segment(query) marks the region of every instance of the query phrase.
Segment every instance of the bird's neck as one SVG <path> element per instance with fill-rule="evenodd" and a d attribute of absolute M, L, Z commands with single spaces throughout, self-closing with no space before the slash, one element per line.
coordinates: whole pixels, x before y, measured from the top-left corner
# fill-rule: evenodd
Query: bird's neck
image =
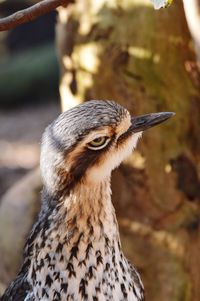
<path fill-rule="evenodd" d="M 84 232 L 85 236 L 89 235 L 88 236 L 89 239 L 95 239 L 99 240 L 103 234 L 111 238 L 117 238 L 118 234 L 118 227 L 114 208 L 112 204 L 111 198 L 111 194 L 110 179 L 109 179 L 99 183 L 92 183 L 87 185 L 83 183 L 76 186 L 65 199 L 63 202 L 63 208 L 67 209 L 66 220 L 68 227 L 75 227 L 77 232 Z"/>
<path fill-rule="evenodd" d="M 66 232 L 70 233 L 74 242 L 80 234 L 84 234 L 85 241 L 89 242 L 92 241 L 99 241 L 102 237 L 105 238 L 106 237 L 110 240 L 119 240 L 118 224 L 117 224 L 115 212 L 111 199 L 111 194 L 110 179 L 108 179 L 99 183 L 91 183 L 91 185 L 87 183 L 81 183 L 77 185 L 71 190 L 67 196 L 63 196 L 57 206 L 53 219 L 56 225 L 58 220 L 62 221 L 62 232 Z"/>

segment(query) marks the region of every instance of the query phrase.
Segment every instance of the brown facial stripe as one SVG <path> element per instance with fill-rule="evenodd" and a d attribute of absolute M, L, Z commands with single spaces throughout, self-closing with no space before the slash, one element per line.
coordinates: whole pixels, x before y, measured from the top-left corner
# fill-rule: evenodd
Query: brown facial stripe
<path fill-rule="evenodd" d="M 120 136 L 119 137 L 117 140 L 117 146 L 119 146 L 125 142 L 123 141 L 126 141 L 129 137 L 133 135 L 133 132 L 132 134 L 131 130 L 128 129 L 127 131 Z"/>
<path fill-rule="evenodd" d="M 97 150 L 91 150 L 87 148 L 85 148 L 81 153 L 80 152 L 76 158 L 75 157 L 74 163 L 71 168 L 70 172 L 78 182 L 85 173 L 88 168 L 94 164 L 98 163 L 98 162 L 100 159 L 101 155 L 108 151 L 114 141 L 113 138 L 107 145 L 105 148 Z"/>
<path fill-rule="evenodd" d="M 73 189 L 76 184 L 79 183 L 85 174 L 87 169 L 94 164 L 98 164 L 100 160 L 102 154 L 108 151 L 114 141 L 114 139 L 112 139 L 107 145 L 105 148 L 98 150 L 91 150 L 87 148 L 86 148 L 81 152 L 78 153 L 76 157 L 75 155 L 72 159 L 73 162 L 68 173 L 64 168 L 59 168 L 57 171 L 58 175 L 62 178 L 61 188 L 59 191 L 59 195 L 65 196 L 69 193 L 71 189 Z M 64 183 L 66 183 L 66 186 L 64 186 Z"/>

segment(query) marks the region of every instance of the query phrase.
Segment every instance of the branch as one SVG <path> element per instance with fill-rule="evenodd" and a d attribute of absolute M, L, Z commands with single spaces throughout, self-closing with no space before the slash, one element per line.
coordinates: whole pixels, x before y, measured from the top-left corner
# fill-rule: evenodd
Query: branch
<path fill-rule="evenodd" d="M 0 31 L 3 31 L 12 29 L 21 24 L 32 21 L 41 16 L 54 10 L 59 6 L 64 6 L 66 7 L 69 3 L 73 3 L 75 1 L 71 0 L 44 0 L 26 9 L 22 10 L 19 11 L 7 17 L 0 19 Z"/>

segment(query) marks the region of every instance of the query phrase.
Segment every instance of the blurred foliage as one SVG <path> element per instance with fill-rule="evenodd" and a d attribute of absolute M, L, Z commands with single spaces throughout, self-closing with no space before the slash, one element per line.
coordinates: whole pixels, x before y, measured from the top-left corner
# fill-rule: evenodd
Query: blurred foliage
<path fill-rule="evenodd" d="M 45 96 L 58 96 L 58 77 L 59 79 L 58 64 L 56 58 L 55 48 L 53 44 L 43 46 L 39 47 L 29 50 L 23 52 L 16 55 L 11 58 L 9 57 L 5 60 L 0 63 L 0 103 L 1 107 L 9 107 L 10 105 L 14 105 L 20 102 L 29 101 L 37 98 L 41 99 Z"/>
<path fill-rule="evenodd" d="M 153 4 L 155 9 L 165 8 L 171 5 L 173 1 L 174 0 L 151 0 L 151 1 Z"/>
<path fill-rule="evenodd" d="M 58 98 L 58 88 L 59 72 L 54 43 L 54 30 L 56 13 L 53 12 L 33 21 L 17 27 L 10 31 L 0 33 L 0 39 L 1 43 L 0 50 L 0 108 L 9 108 L 24 103 L 28 104 L 54 97 Z M 21 1 L 8 0 L 0 2 L 0 10 L 2 16 L 6 16 L 23 9 L 36 3 L 36 1 L 29 0 Z"/>

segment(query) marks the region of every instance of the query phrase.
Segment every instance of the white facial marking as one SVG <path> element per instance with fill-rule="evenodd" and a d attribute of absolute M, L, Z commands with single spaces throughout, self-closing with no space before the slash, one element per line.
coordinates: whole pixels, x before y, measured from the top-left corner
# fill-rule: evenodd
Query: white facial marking
<path fill-rule="evenodd" d="M 103 180 L 110 176 L 111 171 L 118 167 L 122 161 L 132 153 L 136 146 L 139 138 L 141 137 L 142 133 L 143 132 L 140 132 L 133 134 L 123 145 L 115 150 L 114 147 L 115 147 L 114 145 L 107 154 L 105 159 L 98 165 L 95 165 L 87 171 L 86 178 L 90 182 L 98 182 Z"/>

